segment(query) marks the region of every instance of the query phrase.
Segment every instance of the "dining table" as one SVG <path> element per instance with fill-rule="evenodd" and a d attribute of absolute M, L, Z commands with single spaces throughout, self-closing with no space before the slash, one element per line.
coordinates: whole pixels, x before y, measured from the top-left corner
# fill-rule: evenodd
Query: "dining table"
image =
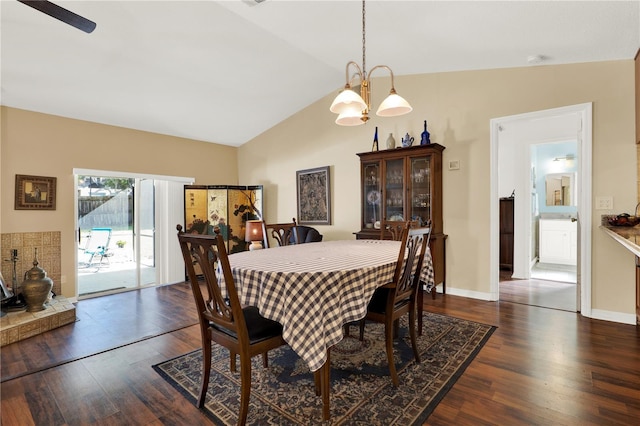
<path fill-rule="evenodd" d="M 307 364 L 311 371 L 320 375 L 320 392 L 323 403 L 323 419 L 327 420 L 330 416 L 329 402 L 330 348 L 343 339 L 343 325 L 364 318 L 368 304 L 376 288 L 392 281 L 399 255 L 400 242 L 385 240 L 334 240 L 277 247 L 231 254 L 229 260 L 234 281 L 242 304 L 257 307 L 261 315 L 283 325 L 283 339 Z M 432 260 L 428 248 L 420 275 L 421 281 L 428 286 L 433 285 L 434 277 Z"/>

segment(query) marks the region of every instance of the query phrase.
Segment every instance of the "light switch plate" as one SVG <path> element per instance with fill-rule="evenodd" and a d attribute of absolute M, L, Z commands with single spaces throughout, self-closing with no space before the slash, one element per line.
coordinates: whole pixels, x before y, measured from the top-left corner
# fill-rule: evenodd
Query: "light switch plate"
<path fill-rule="evenodd" d="M 458 160 L 450 160 L 448 164 L 448 169 L 451 170 L 459 170 L 460 168 L 460 161 Z"/>
<path fill-rule="evenodd" d="M 595 209 L 598 210 L 613 210 L 613 197 L 611 196 L 598 196 L 596 197 L 595 198 Z"/>

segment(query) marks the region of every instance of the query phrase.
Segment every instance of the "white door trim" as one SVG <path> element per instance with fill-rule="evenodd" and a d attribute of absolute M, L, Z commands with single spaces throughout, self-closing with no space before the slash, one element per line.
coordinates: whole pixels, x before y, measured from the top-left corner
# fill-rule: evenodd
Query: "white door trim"
<path fill-rule="evenodd" d="M 582 316 L 592 317 L 591 298 L 591 253 L 592 199 L 592 103 L 585 103 L 576 105 L 497 118 L 490 120 L 490 282 L 490 294 L 491 300 L 499 300 L 499 195 L 498 152 L 500 128 L 518 122 L 543 119 L 570 114 L 577 114 L 580 121 L 578 130 L 579 168 L 580 178 L 578 208 L 579 213 L 578 222 L 580 238 L 580 257 L 578 274 L 581 283 L 580 290 L 580 309 Z M 527 167 L 526 174 L 530 173 Z"/>

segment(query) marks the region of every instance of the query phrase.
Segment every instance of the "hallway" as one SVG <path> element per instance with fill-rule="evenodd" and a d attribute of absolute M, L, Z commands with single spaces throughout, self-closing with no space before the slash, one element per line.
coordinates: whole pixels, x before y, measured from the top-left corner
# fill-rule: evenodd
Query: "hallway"
<path fill-rule="evenodd" d="M 577 312 L 577 284 L 575 267 L 567 267 L 563 265 L 552 265 L 536 264 L 532 270 L 530 280 L 518 279 L 512 279 L 510 271 L 500 271 L 500 301 L 510 302 L 573 312 Z"/>

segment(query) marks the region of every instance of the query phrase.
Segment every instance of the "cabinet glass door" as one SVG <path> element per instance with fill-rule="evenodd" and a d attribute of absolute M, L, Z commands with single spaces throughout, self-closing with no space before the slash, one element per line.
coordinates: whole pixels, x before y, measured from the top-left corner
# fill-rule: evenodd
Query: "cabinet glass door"
<path fill-rule="evenodd" d="M 410 197 L 410 220 L 420 220 L 422 224 L 431 218 L 431 167 L 429 157 L 410 158 L 410 180 L 411 184 Z"/>
<path fill-rule="evenodd" d="M 387 220 L 399 220 L 397 221 L 408 220 L 404 216 L 404 158 L 385 161 L 385 182 L 386 184 L 384 194 L 385 197 L 384 202 L 385 205 L 383 218 Z"/>
<path fill-rule="evenodd" d="M 363 166 L 363 183 L 364 187 L 363 194 L 364 199 L 363 202 L 364 209 L 363 214 L 364 228 L 373 228 L 376 222 L 381 219 L 381 205 L 382 201 L 381 186 L 381 176 L 380 163 L 376 162 L 374 163 L 368 163 Z"/>

